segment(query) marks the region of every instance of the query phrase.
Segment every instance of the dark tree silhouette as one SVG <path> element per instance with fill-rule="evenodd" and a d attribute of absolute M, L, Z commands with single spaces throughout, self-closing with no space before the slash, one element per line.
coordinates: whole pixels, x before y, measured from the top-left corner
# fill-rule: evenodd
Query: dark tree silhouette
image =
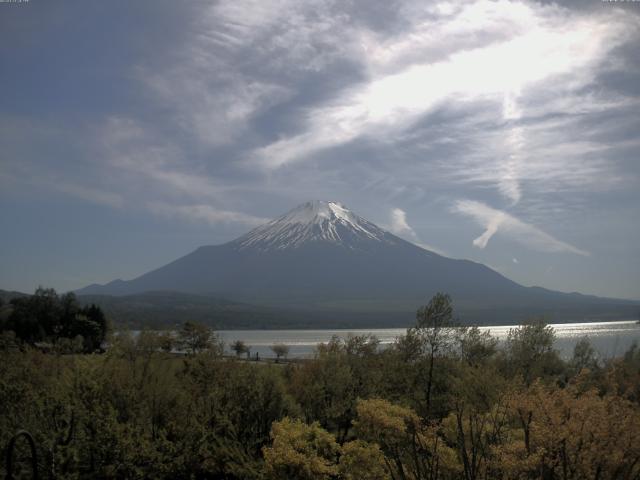
<path fill-rule="evenodd" d="M 92 352 L 100 348 L 106 337 L 108 329 L 108 322 L 100 307 L 93 305 L 81 307 L 74 293 L 69 293 L 59 296 L 54 289 L 47 289 L 39 287 L 32 296 L 11 299 L 11 312 L 7 320 L 1 328 L 5 331 L 13 331 L 18 339 L 29 344 L 34 344 L 40 342 L 49 342 L 55 344 L 61 339 L 74 339 L 78 337 L 82 337 L 82 350 L 86 352 Z"/>

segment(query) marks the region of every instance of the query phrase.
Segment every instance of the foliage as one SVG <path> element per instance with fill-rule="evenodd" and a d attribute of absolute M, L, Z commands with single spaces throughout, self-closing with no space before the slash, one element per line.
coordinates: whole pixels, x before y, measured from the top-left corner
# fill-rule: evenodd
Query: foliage
<path fill-rule="evenodd" d="M 535 378 L 556 374 L 560 372 L 562 367 L 557 351 L 554 350 L 555 332 L 542 318 L 529 320 L 519 327 L 510 330 L 506 342 L 507 370 L 513 374 L 518 374 L 522 376 L 526 384 L 530 385 Z"/>
<path fill-rule="evenodd" d="M 510 387 L 493 365 L 486 363 L 460 368 L 452 375 L 452 391 L 449 401 L 450 413 L 442 422 L 444 437 L 449 445 L 455 446 L 462 467 L 463 479 L 472 480 L 492 477 L 493 449 L 503 441 L 504 433 L 507 423 L 506 398 Z"/>
<path fill-rule="evenodd" d="M 417 311 L 415 333 L 419 340 L 422 354 L 427 358 L 426 376 L 424 380 L 426 404 L 424 410 L 426 416 L 431 414 L 433 388 L 435 371 L 440 357 L 445 356 L 450 353 L 455 343 L 458 324 L 453 318 L 453 309 L 452 300 L 448 294 L 438 293 L 424 306 L 420 307 Z"/>
<path fill-rule="evenodd" d="M 223 346 L 212 329 L 206 325 L 194 322 L 188 321 L 183 324 L 182 328 L 178 333 L 178 347 L 189 353 L 194 354 L 207 350 L 217 350 L 220 354 L 223 350 Z"/>
<path fill-rule="evenodd" d="M 546 387 L 537 381 L 528 388 L 513 395 L 509 402 L 509 412 L 514 424 L 505 443 L 498 448 L 498 464 L 510 477 L 523 478 L 534 475 L 546 478 L 580 479 L 589 478 L 637 478 L 640 473 L 640 446 L 637 441 L 637 435 L 640 430 L 640 413 L 636 406 L 617 396 L 599 396 L 594 389 L 579 394 L 574 385 L 563 389 Z"/>
<path fill-rule="evenodd" d="M 491 336 L 489 331 L 481 332 L 477 325 L 470 328 L 459 328 L 458 338 L 460 357 L 471 366 L 478 366 L 483 364 L 497 353 L 497 339 Z"/>
<path fill-rule="evenodd" d="M 579 342 L 572 358 L 564 362 L 553 348 L 554 330 L 538 319 L 513 329 L 502 347 L 487 333 L 455 324 L 450 299 L 442 294 L 420 310 L 415 327 L 385 348 L 371 335 L 336 338 L 319 346 L 311 359 L 286 363 L 242 362 L 224 357 L 218 337 L 209 328 L 189 322 L 177 334 L 149 331 L 119 333 L 108 338 L 109 349 L 101 355 L 70 354 L 89 350 L 84 338 L 64 337 L 96 313 L 79 315 L 73 296 L 59 296 L 43 289 L 32 301 L 7 306 L 35 330 L 5 330 L 0 337 L 0 447 L 5 448 L 11 435 L 21 428 L 30 431 L 36 440 L 41 477 L 71 479 L 114 478 L 141 479 L 313 479 L 370 480 L 639 478 L 640 472 L 640 350 L 636 345 L 619 358 L 600 361 L 587 341 Z M 28 345 L 42 340 L 53 342 L 48 352 Z M 18 451 L 18 467 L 25 466 Z"/>
<path fill-rule="evenodd" d="M 271 346 L 271 349 L 276 356 L 276 361 L 278 361 L 282 357 L 286 358 L 288 355 L 290 350 L 289 346 L 281 343 L 278 343 Z"/>
<path fill-rule="evenodd" d="M 332 435 L 321 428 L 317 422 L 309 425 L 286 418 L 273 424 L 271 435 L 273 441 L 271 447 L 264 447 L 265 469 L 268 478 L 279 480 L 285 478 L 295 480 L 331 479 L 337 474 L 336 459 L 340 450 L 339 446 Z"/>
<path fill-rule="evenodd" d="M 0 332 L 13 332 L 16 339 L 31 345 L 44 342 L 52 345 L 62 351 L 75 351 L 89 353 L 100 349 L 108 330 L 107 320 L 101 309 L 95 305 L 81 307 L 73 293 L 67 293 L 59 296 L 53 289 L 47 289 L 39 287 L 32 296 L 16 297 L 11 300 L 11 310 L 6 320 L 0 322 Z"/>
<path fill-rule="evenodd" d="M 231 349 L 235 352 L 237 356 L 240 356 L 244 354 L 248 354 L 250 351 L 250 347 L 245 344 L 246 343 L 241 340 L 236 340 L 230 345 Z"/>
<path fill-rule="evenodd" d="M 572 358 L 570 362 L 574 374 L 580 373 L 583 369 L 594 370 L 598 370 L 600 366 L 596 353 L 588 338 L 585 337 L 579 340 L 575 346 Z"/>
<path fill-rule="evenodd" d="M 440 429 L 437 423 L 424 423 L 413 410 L 379 399 L 361 400 L 357 406 L 358 415 L 354 425 L 358 437 L 366 441 L 379 443 L 382 451 L 387 459 L 387 465 L 393 478 L 455 478 L 460 469 L 454 450 L 441 441 Z"/>
<path fill-rule="evenodd" d="M 351 441 L 341 446 L 335 441 L 335 437 L 324 429 L 316 422 L 309 425 L 297 420 L 285 418 L 281 421 L 274 423 L 271 431 L 272 445 L 263 449 L 265 461 L 265 470 L 267 478 L 276 479 L 325 479 L 340 478 L 346 480 L 385 480 L 391 478 L 384 455 L 377 444 L 358 440 Z"/>
<path fill-rule="evenodd" d="M 338 467 L 340 477 L 346 480 L 386 480 L 391 478 L 389 474 L 384 454 L 376 443 L 370 443 L 359 440 L 355 440 L 342 445 L 341 454 Z"/>

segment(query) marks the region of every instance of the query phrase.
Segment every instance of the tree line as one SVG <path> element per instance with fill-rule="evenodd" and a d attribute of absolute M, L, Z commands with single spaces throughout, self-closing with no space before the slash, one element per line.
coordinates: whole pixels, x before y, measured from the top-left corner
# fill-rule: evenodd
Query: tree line
<path fill-rule="evenodd" d="M 11 299 L 8 306 L 0 305 L 0 332 L 3 344 L 12 343 L 17 345 L 15 341 L 21 344 L 34 346 L 40 344 L 42 348 L 55 348 L 68 352 L 77 352 L 90 353 L 101 349 L 108 330 L 108 322 L 101 308 L 93 304 L 85 306 L 80 305 L 74 293 L 58 295 L 54 289 L 39 287 L 33 295 Z"/>
<path fill-rule="evenodd" d="M 4 349 L 0 363 L 0 445 L 5 446 L 13 432 L 23 428 L 32 432 L 38 447 L 39 469 L 47 478 L 306 479 L 412 480 L 427 479 L 640 479 L 640 350 L 635 345 L 620 358 L 601 360 L 587 340 L 579 341 L 570 360 L 563 360 L 554 348 L 555 331 L 541 320 L 532 320 L 511 331 L 502 346 L 487 332 L 457 324 L 450 297 L 439 293 L 417 312 L 416 323 L 384 350 L 375 336 L 354 336 L 318 345 L 313 359 L 294 363 L 266 364 L 225 356 L 216 333 L 199 324 L 184 325 L 178 340 L 189 346 L 185 355 L 173 355 L 162 332 L 144 331 L 138 335 L 122 334 L 109 338 L 110 348 L 102 355 L 67 355 L 30 348 Z"/>

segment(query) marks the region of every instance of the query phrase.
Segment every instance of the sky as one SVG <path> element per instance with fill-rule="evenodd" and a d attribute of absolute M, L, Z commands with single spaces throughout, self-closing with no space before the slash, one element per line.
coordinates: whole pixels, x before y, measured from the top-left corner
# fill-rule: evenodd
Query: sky
<path fill-rule="evenodd" d="M 308 200 L 332 200 L 404 238 L 443 255 L 481 262 L 523 285 L 640 300 L 640 3 L 591 0 L 567 2 L 493 1 L 429 2 L 422 0 L 221 0 L 217 1 L 113 0 L 28 1 L 0 5 L 0 288 L 31 292 L 40 284 L 64 291 L 119 278 L 128 280 L 203 246 L 224 243 Z"/>

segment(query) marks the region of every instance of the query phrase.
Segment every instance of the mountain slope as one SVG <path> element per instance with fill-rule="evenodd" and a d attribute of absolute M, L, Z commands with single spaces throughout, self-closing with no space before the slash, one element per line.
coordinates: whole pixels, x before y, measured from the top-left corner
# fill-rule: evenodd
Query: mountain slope
<path fill-rule="evenodd" d="M 437 291 L 448 292 L 453 296 L 457 309 L 471 320 L 481 321 L 490 314 L 493 321 L 499 321 L 500 315 L 518 316 L 541 313 L 558 312 L 583 314 L 593 307 L 623 305 L 615 301 L 523 287 L 483 265 L 471 261 L 446 258 L 411 244 L 363 219 L 336 202 L 315 202 L 306 203 L 228 243 L 216 246 L 205 246 L 169 264 L 129 281 L 118 280 L 103 286 L 93 285 L 80 290 L 78 294 L 129 295 L 148 291 L 169 290 L 202 295 L 213 295 L 251 304 L 324 311 L 333 318 L 348 313 L 387 313 L 390 319 L 402 315 L 410 319 L 417 306 L 424 303 Z"/>

